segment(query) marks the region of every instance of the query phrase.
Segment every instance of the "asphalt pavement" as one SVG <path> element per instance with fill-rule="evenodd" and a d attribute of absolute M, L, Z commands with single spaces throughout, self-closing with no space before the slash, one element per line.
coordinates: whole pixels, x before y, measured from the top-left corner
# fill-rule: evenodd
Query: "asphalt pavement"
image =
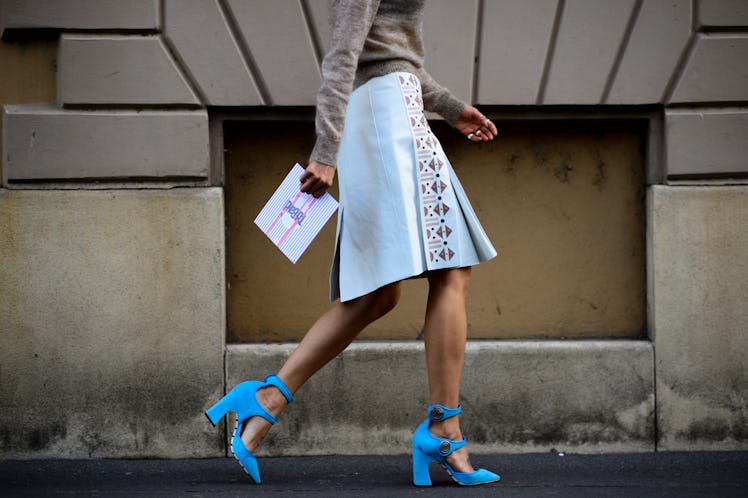
<path fill-rule="evenodd" d="M 260 459 L 263 484 L 255 485 L 232 458 L 184 460 L 26 460 L 0 461 L 0 497 L 90 496 L 99 497 L 226 497 L 266 496 L 323 497 L 331 496 L 354 497 L 435 496 L 489 497 L 748 497 L 748 452 L 665 452 L 634 454 L 579 455 L 552 452 L 543 454 L 498 455 L 473 455 L 473 464 L 499 472 L 502 477 L 499 483 L 468 488 L 455 485 L 440 467 L 431 464 L 433 486 L 428 488 L 414 487 L 411 483 L 410 459 L 406 456 L 325 456 Z"/>

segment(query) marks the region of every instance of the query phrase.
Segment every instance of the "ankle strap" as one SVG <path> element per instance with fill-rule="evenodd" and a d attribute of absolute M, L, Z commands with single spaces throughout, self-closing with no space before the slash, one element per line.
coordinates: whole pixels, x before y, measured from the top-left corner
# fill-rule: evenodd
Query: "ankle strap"
<path fill-rule="evenodd" d="M 434 404 L 429 406 L 428 411 L 428 416 L 432 421 L 439 422 L 448 419 L 457 415 L 460 413 L 462 408 L 460 403 L 455 409 L 451 409 L 439 404 Z"/>
<path fill-rule="evenodd" d="M 465 446 L 466 444 L 466 440 L 464 437 L 459 441 L 455 441 L 444 438 L 439 438 L 438 450 L 441 456 L 446 457 L 450 455 L 455 451 Z"/>
<path fill-rule="evenodd" d="M 274 374 L 269 374 L 264 380 L 265 384 L 269 386 L 271 385 L 279 389 L 286 399 L 289 404 L 293 401 L 293 397 L 290 391 L 286 386 L 281 380 L 281 379 Z"/>

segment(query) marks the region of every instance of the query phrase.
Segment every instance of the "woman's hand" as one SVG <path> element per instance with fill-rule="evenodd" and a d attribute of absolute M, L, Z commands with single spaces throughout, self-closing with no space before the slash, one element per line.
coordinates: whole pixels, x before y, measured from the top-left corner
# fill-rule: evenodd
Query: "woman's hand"
<path fill-rule="evenodd" d="M 315 161 L 311 161 L 306 168 L 300 179 L 301 184 L 300 187 L 301 192 L 313 195 L 315 198 L 319 198 L 332 186 L 335 174 L 335 168 L 331 166 Z"/>
<path fill-rule="evenodd" d="M 457 122 L 454 127 L 464 134 L 471 142 L 492 141 L 498 132 L 496 126 L 477 109 L 470 104 L 466 104 L 464 109 Z"/>

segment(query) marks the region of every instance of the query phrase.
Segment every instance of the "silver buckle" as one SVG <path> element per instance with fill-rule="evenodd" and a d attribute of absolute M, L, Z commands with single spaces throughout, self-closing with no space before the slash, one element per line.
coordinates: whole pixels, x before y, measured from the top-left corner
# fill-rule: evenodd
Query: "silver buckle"
<path fill-rule="evenodd" d="M 437 406 L 432 409 L 431 414 L 431 418 L 436 421 L 438 421 L 442 419 L 444 415 L 444 412 L 442 408 Z"/>

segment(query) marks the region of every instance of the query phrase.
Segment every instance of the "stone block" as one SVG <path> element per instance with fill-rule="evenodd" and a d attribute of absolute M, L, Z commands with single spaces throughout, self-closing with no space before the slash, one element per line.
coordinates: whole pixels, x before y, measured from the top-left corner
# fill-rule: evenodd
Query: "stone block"
<path fill-rule="evenodd" d="M 316 94 L 321 82 L 321 74 L 308 25 L 299 2 L 295 0 L 277 0 L 270 2 L 263 0 L 228 0 L 227 4 L 238 25 L 240 31 L 258 67 L 271 101 L 266 104 L 285 105 L 314 105 L 316 101 Z"/>
<path fill-rule="evenodd" d="M 65 34 L 61 36 L 58 61 L 58 102 L 63 105 L 78 104 L 200 104 L 199 99 L 192 90 L 158 36 L 85 35 L 77 34 Z"/>
<path fill-rule="evenodd" d="M 158 0 L 129 0 L 125 2 L 117 0 L 0 0 L 0 34 L 7 35 L 6 30 L 19 29 L 57 29 L 80 30 L 157 30 L 159 26 Z"/>
<path fill-rule="evenodd" d="M 651 451 L 654 447 L 654 390 L 652 346 L 648 341 L 482 341 L 468 343 L 463 376 L 461 401 L 464 407 L 461 424 L 473 453 L 548 451 L 553 448 L 579 452 L 623 451 Z M 412 433 L 426 415 L 428 392 L 423 345 L 414 342 L 356 342 L 302 387 L 258 452 L 263 455 L 359 454 L 401 454 L 409 452 Z M 227 352 L 227 388 L 249 378 L 257 378 L 278 370 L 295 345 L 290 344 L 229 345 Z"/>
<path fill-rule="evenodd" d="M 666 157 L 666 170 L 669 177 L 687 176 L 713 176 L 720 177 L 744 175 L 748 172 L 748 110 L 725 108 L 699 111 L 691 110 L 670 110 L 666 112 L 665 133 Z"/>
<path fill-rule="evenodd" d="M 691 33 L 691 0 L 649 0 L 643 3 L 622 58 L 606 103 L 611 104 L 652 104 L 661 102 L 667 85 Z"/>
<path fill-rule="evenodd" d="M 656 186 L 649 190 L 650 260 L 653 266 L 652 289 L 653 327 L 656 355 L 658 449 L 667 450 L 748 450 L 748 371 L 745 354 L 748 349 L 748 305 L 748 230 L 748 187 L 678 187 Z"/>
<path fill-rule="evenodd" d="M 432 0 L 426 3 L 423 24 L 423 32 L 426 66 L 429 72 L 439 84 L 448 88 L 457 97 L 468 102 L 473 101 L 473 79 L 475 59 L 476 20 L 478 16 L 478 1 L 474 0 L 455 2 L 451 0 Z"/>
<path fill-rule="evenodd" d="M 208 105 L 224 106 L 229 105 L 255 106 L 263 104 L 262 99 L 239 47 L 229 28 L 218 0 L 165 0 L 164 5 L 164 22 L 165 36 L 173 45 L 185 68 L 193 77 Z"/>
<path fill-rule="evenodd" d="M 224 455 L 223 435 L 209 425 L 202 413 L 223 391 L 223 362 L 225 329 L 223 202 L 221 188 L 136 191 L 0 191 L 0 253 L 4 254 L 0 266 L 0 371 L 0 430 L 2 458 L 218 457 Z"/>
<path fill-rule="evenodd" d="M 167 180 L 178 178 L 206 179 L 209 167 L 208 119 L 206 111 L 85 111 L 61 110 L 50 104 L 25 104 L 4 106 L 4 166 L 5 184 L 22 181 L 84 180 L 95 179 L 110 180 L 128 178 Z"/>
<path fill-rule="evenodd" d="M 326 54 L 330 45 L 330 38 L 331 34 L 328 19 L 328 0 L 306 0 L 306 4 L 308 8 L 307 14 L 311 19 L 311 24 L 316 36 L 320 43 L 320 47 L 322 51 L 322 57 Z"/>
<path fill-rule="evenodd" d="M 735 34 L 719 33 L 717 34 L 698 34 L 696 44 L 675 88 L 669 103 L 730 102 L 742 102 L 748 100 L 748 44 L 748 34 Z"/>
<path fill-rule="evenodd" d="M 748 3 L 744 0 L 698 0 L 698 19 L 701 27 L 744 27 L 748 26 Z"/>
<path fill-rule="evenodd" d="M 600 102 L 635 2 L 634 0 L 567 0 L 562 15 L 542 103 L 547 105 L 566 104 L 596 104 Z"/>
<path fill-rule="evenodd" d="M 477 101 L 481 104 L 498 104 L 535 105 L 539 90 L 553 25 L 557 2 L 546 0 L 529 0 L 518 2 L 511 0 L 484 2 L 480 47 Z"/>

